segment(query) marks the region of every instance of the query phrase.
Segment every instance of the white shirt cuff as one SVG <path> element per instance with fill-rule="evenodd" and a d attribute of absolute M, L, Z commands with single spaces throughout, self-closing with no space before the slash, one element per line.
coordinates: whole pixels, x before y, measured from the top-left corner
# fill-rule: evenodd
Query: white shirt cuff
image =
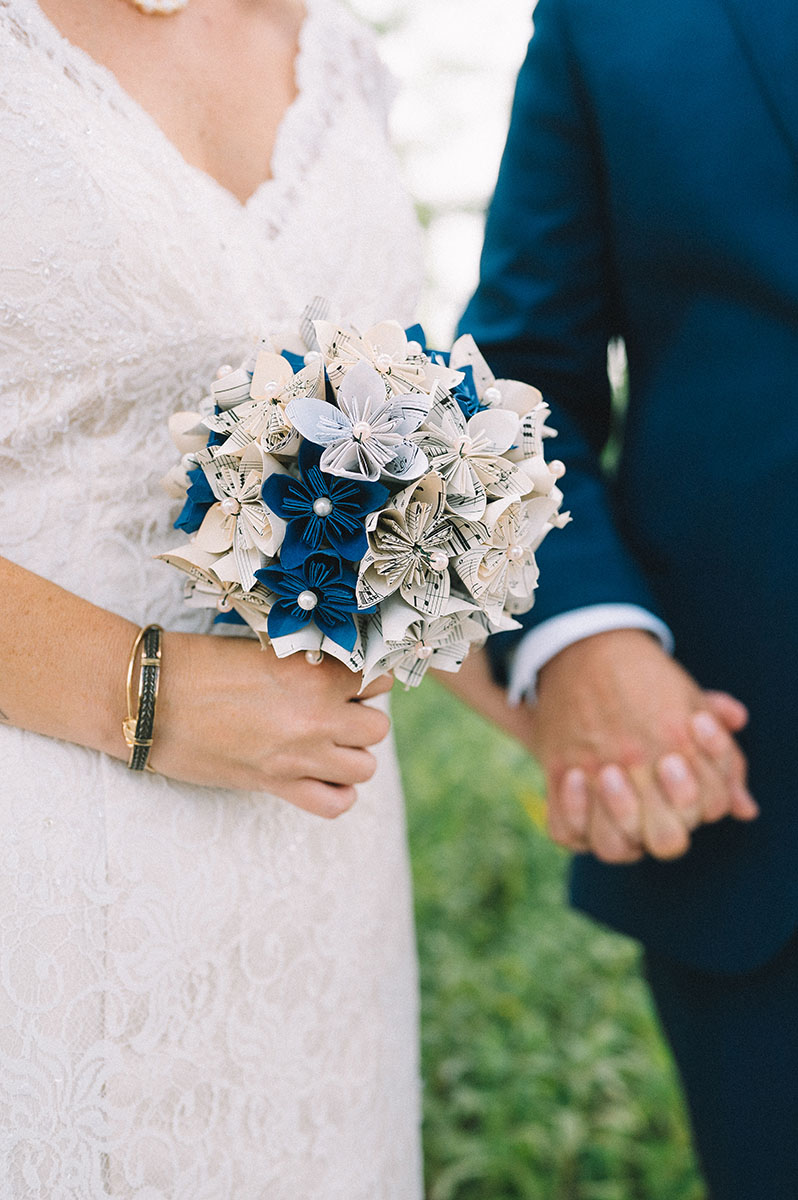
<path fill-rule="evenodd" d="M 509 701 L 516 706 L 523 698 L 534 703 L 538 673 L 546 663 L 571 644 L 599 633 L 626 628 L 642 629 L 651 633 L 660 641 L 667 653 L 673 653 L 674 645 L 673 635 L 666 624 L 647 610 L 636 605 L 617 603 L 609 603 L 588 606 L 553 617 L 526 633 L 515 650 L 510 662 Z"/>

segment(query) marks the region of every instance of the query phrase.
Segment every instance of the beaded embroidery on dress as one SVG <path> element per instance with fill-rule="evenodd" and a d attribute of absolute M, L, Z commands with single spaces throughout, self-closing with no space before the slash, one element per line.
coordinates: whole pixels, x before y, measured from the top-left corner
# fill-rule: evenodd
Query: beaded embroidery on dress
<path fill-rule="evenodd" d="M 392 747 L 382 745 L 378 772 L 347 816 L 328 824 L 276 798 L 188 787 L 156 776 L 132 776 L 121 763 L 78 747 L 0 725 L 0 1197 L 15 1200 L 420 1200 L 416 976 L 403 805 Z M 386 84 L 370 38 L 335 0 L 310 0 L 297 67 L 298 97 L 282 121 L 272 176 L 245 205 L 185 160 L 109 72 L 64 40 L 32 0 L 0 0 L 0 554 L 135 622 L 199 631 L 206 617 L 183 607 L 179 580 L 152 556 L 170 545 L 174 513 L 158 482 L 173 460 L 165 423 L 171 410 L 194 407 L 221 361 L 239 362 L 263 328 L 294 325 L 305 303 L 318 293 L 363 325 L 390 314 L 412 322 L 420 277 L 417 226 L 385 136 Z"/>

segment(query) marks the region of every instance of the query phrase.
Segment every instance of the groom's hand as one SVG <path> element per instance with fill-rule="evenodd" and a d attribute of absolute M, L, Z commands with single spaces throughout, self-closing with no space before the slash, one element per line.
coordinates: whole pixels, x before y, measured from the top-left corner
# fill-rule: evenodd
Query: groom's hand
<path fill-rule="evenodd" d="M 541 670 L 531 743 L 547 775 L 550 830 L 553 840 L 574 851 L 591 852 L 607 863 L 630 863 L 648 854 L 661 859 L 677 858 L 688 849 L 693 828 L 729 815 L 745 821 L 755 818 L 759 810 L 746 788 L 746 761 L 732 736 L 748 722 L 745 707 L 728 695 L 704 692 L 649 634 L 638 630 L 620 630 L 588 637 L 558 654 Z"/>

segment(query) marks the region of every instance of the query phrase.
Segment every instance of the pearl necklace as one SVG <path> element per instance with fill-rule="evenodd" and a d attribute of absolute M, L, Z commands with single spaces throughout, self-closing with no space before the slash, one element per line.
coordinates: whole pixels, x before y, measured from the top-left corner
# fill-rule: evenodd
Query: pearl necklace
<path fill-rule="evenodd" d="M 141 12 L 148 15 L 170 15 L 178 12 L 186 7 L 188 0 L 128 0 L 132 5 Z"/>

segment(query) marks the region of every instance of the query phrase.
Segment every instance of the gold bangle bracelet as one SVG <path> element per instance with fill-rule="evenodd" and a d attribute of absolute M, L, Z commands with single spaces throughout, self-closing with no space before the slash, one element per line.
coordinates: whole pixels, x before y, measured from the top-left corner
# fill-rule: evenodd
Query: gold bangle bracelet
<path fill-rule="evenodd" d="M 128 664 L 126 687 L 127 715 L 122 724 L 123 735 L 131 753 L 128 764 L 130 770 L 153 772 L 147 761 L 152 743 L 161 664 L 161 642 L 162 628 L 155 623 L 140 628 L 133 645 Z M 137 659 L 139 667 L 137 695 L 134 710 L 133 682 Z M 140 649 L 143 655 L 138 661 Z"/>

